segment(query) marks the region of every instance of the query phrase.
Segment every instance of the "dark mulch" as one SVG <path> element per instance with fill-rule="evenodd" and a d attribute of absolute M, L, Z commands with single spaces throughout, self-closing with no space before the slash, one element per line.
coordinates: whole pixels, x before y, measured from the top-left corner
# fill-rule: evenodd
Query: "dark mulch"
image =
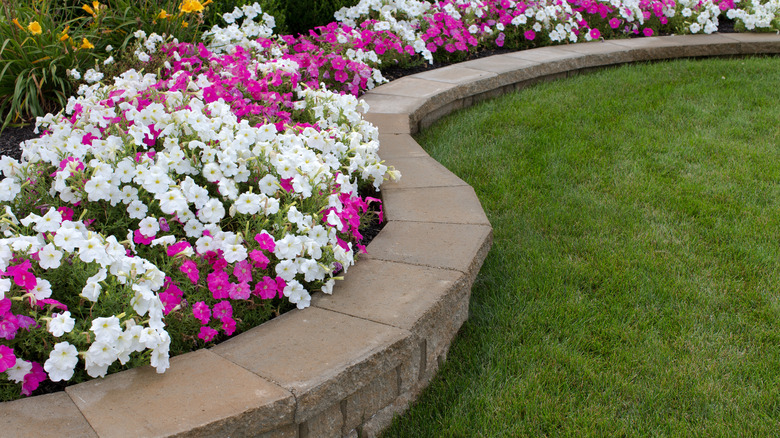
<path fill-rule="evenodd" d="M 5 156 L 10 156 L 14 158 L 19 159 L 21 155 L 20 143 L 26 140 L 35 138 L 39 135 L 34 133 L 34 125 L 32 124 L 19 128 L 8 127 L 0 135 L 0 155 Z"/>

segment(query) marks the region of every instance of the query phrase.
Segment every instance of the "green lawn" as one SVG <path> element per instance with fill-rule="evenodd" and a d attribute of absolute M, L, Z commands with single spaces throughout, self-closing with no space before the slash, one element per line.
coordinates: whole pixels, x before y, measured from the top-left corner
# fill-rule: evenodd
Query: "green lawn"
<path fill-rule="evenodd" d="M 445 366 L 416 404 L 388 430 L 384 436 L 777 436 L 780 432 L 780 58 L 694 60 L 631 65 L 537 86 L 471 108 L 447 117 L 417 138 L 432 156 L 474 187 L 494 228 L 495 243 L 473 288 L 470 317 L 453 344 Z"/>

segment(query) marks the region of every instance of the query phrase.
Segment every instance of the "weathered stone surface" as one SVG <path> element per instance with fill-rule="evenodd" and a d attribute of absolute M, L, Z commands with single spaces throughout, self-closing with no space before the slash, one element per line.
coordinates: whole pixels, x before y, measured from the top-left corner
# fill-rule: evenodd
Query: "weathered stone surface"
<path fill-rule="evenodd" d="M 414 97 L 407 97 L 368 93 L 359 98 L 368 105 L 368 112 L 380 114 L 410 114 L 416 111 L 421 105 L 425 103 L 425 99 Z"/>
<path fill-rule="evenodd" d="M 383 201 L 387 219 L 391 221 L 396 220 L 405 221 L 434 222 L 468 224 L 491 225 L 472 187 L 468 186 L 457 186 L 455 187 L 441 187 L 402 189 L 386 188 L 383 192 Z"/>
<path fill-rule="evenodd" d="M 341 403 L 337 402 L 330 407 L 301 424 L 299 436 L 301 438 L 339 437 L 342 436 L 342 432 L 344 425 L 344 416 L 341 407 Z"/>
<path fill-rule="evenodd" d="M 84 437 L 94 437 L 98 436 L 80 412 L 69 396 L 62 392 L 7 402 L 0 403 L 0 435 L 8 437 L 28 438 L 37 438 L 51 436 Z"/>
<path fill-rule="evenodd" d="M 429 187 L 442 187 L 467 186 L 467 184 L 431 157 L 414 157 L 412 158 L 394 158 L 386 160 L 386 164 L 395 166 L 395 168 L 401 172 L 401 179 L 397 182 L 385 182 L 382 187 L 382 190 L 404 189 L 410 188 Z"/>
<path fill-rule="evenodd" d="M 245 368 L 276 383 L 289 390 L 295 395 L 298 405 L 295 415 L 296 422 L 302 423 L 342 400 L 368 383 L 375 376 L 395 368 L 402 362 L 408 360 L 411 353 L 410 332 L 401 329 L 320 308 L 313 307 L 300 311 L 293 311 L 212 348 L 212 351 Z"/>
<path fill-rule="evenodd" d="M 370 111 L 362 117 L 377 127 L 380 132 L 395 134 L 415 134 L 418 130 L 418 124 L 410 119 L 409 114 L 389 114 L 375 113 Z"/>
<path fill-rule="evenodd" d="M 66 391 L 98 434 L 102 437 L 142 436 L 146 437 L 181 436 L 253 436 L 293 422 L 294 400 L 290 393 L 207 350 L 200 350 L 171 359 L 171 367 L 163 374 L 157 374 L 152 367 L 139 368 L 69 387 Z"/>
<path fill-rule="evenodd" d="M 472 281 L 492 242 L 492 230 L 489 226 L 394 221 L 388 223 L 383 230 L 369 245 L 368 250 L 374 259 L 385 260 L 456 270 L 466 273 Z"/>
<path fill-rule="evenodd" d="M 380 410 L 391 403 L 399 394 L 397 370 L 390 370 L 382 375 L 378 376 L 367 385 L 356 392 L 347 398 L 344 403 L 345 414 L 344 425 L 346 431 L 353 430 L 370 418 Z"/>
<path fill-rule="evenodd" d="M 389 261 L 371 259 L 361 261 L 350 270 L 344 281 L 338 283 L 333 295 L 317 294 L 312 301 L 311 305 L 412 331 L 425 314 L 449 293 L 463 282 L 463 273 L 455 270 L 433 268 Z M 364 287 L 370 280 L 371 288 Z M 371 302 L 372 306 L 365 306 L 366 302 Z"/>
<path fill-rule="evenodd" d="M 769 53 L 774 54 L 780 53 L 780 36 L 776 33 L 736 33 L 732 34 L 728 34 L 727 37 L 740 43 L 740 54 L 765 54 Z"/>
<path fill-rule="evenodd" d="M 439 95 L 448 90 L 455 88 L 455 84 L 436 81 L 432 81 L 409 76 L 407 76 L 377 87 L 372 90 L 371 94 L 409 97 L 417 99 L 430 99 L 435 96 Z"/>
<path fill-rule="evenodd" d="M 453 65 L 424 72 L 415 74 L 409 77 L 455 84 L 461 86 L 479 80 L 496 76 L 497 74 L 483 70 L 471 69 L 460 64 Z"/>
<path fill-rule="evenodd" d="M 293 423 L 287 425 L 279 427 L 279 428 L 262 434 L 257 437 L 259 438 L 299 438 L 300 425 Z"/>
<path fill-rule="evenodd" d="M 428 156 L 424 149 L 417 143 L 411 135 L 405 134 L 389 134 L 381 132 L 379 135 L 380 149 L 379 153 L 382 159 L 405 158 L 423 158 Z"/>

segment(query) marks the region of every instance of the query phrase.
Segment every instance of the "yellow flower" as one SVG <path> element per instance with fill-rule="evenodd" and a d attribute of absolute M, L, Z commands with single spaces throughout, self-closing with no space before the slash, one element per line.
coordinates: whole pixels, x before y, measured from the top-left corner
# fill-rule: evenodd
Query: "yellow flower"
<path fill-rule="evenodd" d="M 157 18 L 160 19 L 165 19 L 171 16 L 163 9 L 162 9 L 158 15 Z"/>
<path fill-rule="evenodd" d="M 99 10 L 100 8 L 100 3 L 97 1 L 93 1 L 92 5 L 95 10 Z"/>
<path fill-rule="evenodd" d="M 188 22 L 184 21 L 186 22 L 182 22 L 181 27 L 186 28 L 188 27 Z"/>
<path fill-rule="evenodd" d="M 199 12 L 203 11 L 204 7 L 198 0 L 184 0 L 180 6 L 181 11 L 186 13 Z"/>
<path fill-rule="evenodd" d="M 66 41 L 66 40 L 71 37 L 66 33 L 63 32 L 60 36 L 59 39 L 61 41 Z"/>
<path fill-rule="evenodd" d="M 24 26 L 23 28 L 15 17 L 12 21 L 19 29 L 24 30 Z"/>
<path fill-rule="evenodd" d="M 30 32 L 31 34 L 35 35 L 40 34 L 42 33 L 42 29 L 40 25 L 37 21 L 34 21 L 29 24 L 27 28 Z"/>
<path fill-rule="evenodd" d="M 88 13 L 95 17 L 96 15 L 95 11 L 90 6 L 85 4 L 85 5 L 82 6 L 82 9 L 86 11 Z"/>
<path fill-rule="evenodd" d="M 82 44 L 81 44 L 80 48 L 85 49 L 90 49 L 94 48 L 94 45 L 89 42 L 86 38 L 83 38 Z"/>

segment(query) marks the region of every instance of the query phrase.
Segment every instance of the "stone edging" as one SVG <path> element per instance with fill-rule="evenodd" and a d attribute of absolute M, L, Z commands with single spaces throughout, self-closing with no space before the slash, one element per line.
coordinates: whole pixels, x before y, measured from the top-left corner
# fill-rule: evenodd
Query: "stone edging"
<path fill-rule="evenodd" d="M 369 256 L 364 256 L 330 296 L 316 295 L 309 310 L 295 310 L 217 346 L 173 358 L 170 369 L 160 376 L 150 367 L 131 370 L 66 388 L 63 392 L 0 404 L 0 428 L 5 436 L 145 436 L 257 436 L 270 437 L 375 436 L 427 386 L 447 354 L 448 346 L 467 316 L 471 287 L 492 242 L 492 229 L 472 188 L 426 154 L 411 136 L 451 111 L 545 80 L 561 78 L 590 69 L 631 62 L 686 57 L 780 54 L 780 36 L 773 34 L 713 34 L 615 40 L 541 48 L 484 58 L 405 77 L 374 89 L 363 97 L 371 106 L 366 118 L 380 128 L 381 156 L 403 173 L 402 181 L 382 186 L 388 224 L 369 246 Z"/>

